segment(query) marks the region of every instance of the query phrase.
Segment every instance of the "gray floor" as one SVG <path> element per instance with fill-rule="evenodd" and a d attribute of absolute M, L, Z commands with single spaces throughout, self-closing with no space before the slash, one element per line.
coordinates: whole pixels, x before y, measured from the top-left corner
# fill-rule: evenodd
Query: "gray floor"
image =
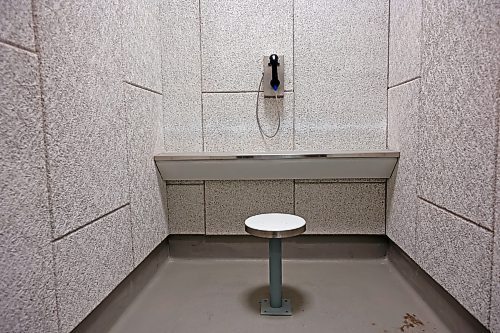
<path fill-rule="evenodd" d="M 260 316 L 258 300 L 267 296 L 267 260 L 183 260 L 175 259 L 164 264 L 156 275 L 133 302 L 129 306 L 110 331 L 115 333 L 138 332 L 286 332 L 337 332 L 341 333 L 386 332 L 450 332 L 433 312 L 386 259 L 356 260 L 290 260 L 283 263 L 284 296 L 292 299 L 294 316 L 290 317 L 276 317 Z"/>

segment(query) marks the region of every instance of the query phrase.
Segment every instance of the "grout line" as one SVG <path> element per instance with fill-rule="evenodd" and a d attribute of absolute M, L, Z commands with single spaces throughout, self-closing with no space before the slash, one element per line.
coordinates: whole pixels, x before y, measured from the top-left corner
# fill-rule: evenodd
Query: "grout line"
<path fill-rule="evenodd" d="M 417 251 L 417 244 L 419 244 L 418 239 L 419 241 L 419 236 L 418 231 L 419 233 L 420 219 L 420 211 L 418 203 L 416 199 L 414 198 L 418 198 L 418 184 L 416 181 L 416 185 L 414 188 L 412 199 L 415 200 L 415 219 L 413 227 L 413 243 L 411 244 L 414 258 L 413 258 L 416 263 L 419 259 L 419 255 L 420 253 L 418 249 Z"/>
<path fill-rule="evenodd" d="M 47 200 L 49 219 L 49 224 L 51 231 L 51 238 L 54 238 L 55 232 L 55 221 L 53 205 L 53 194 L 51 186 L 51 179 L 48 148 L 48 132 L 47 115 L 44 96 L 44 88 L 42 76 L 42 66 L 40 42 L 38 12 L 34 0 L 31 1 L 31 6 L 33 25 L 33 29 L 35 48 L 35 54 L 37 55 L 38 67 L 37 66 L 39 88 L 40 104 L 42 123 L 42 131 L 43 149 L 46 178 Z M 59 286 L 56 263 L 56 249 L 55 244 L 51 242 L 52 271 L 54 282 L 54 295 L 56 310 L 56 314 L 58 331 L 62 332 L 62 322 L 60 316 L 60 303 L 58 293 L 57 293 Z M 31 50 L 22 48 L 21 49 L 31 52 Z"/>
<path fill-rule="evenodd" d="M 203 181 L 203 192 L 204 214 L 204 235 L 207 235 L 207 226 L 206 219 L 207 221 L 206 214 L 206 181 Z"/>
<path fill-rule="evenodd" d="M 296 215 L 296 181 L 295 179 L 291 180 L 293 181 L 293 214 Z"/>
<path fill-rule="evenodd" d="M 131 128 L 130 117 L 127 113 L 124 119 L 126 136 L 127 142 L 125 152 L 126 150 L 126 163 L 127 167 L 128 187 L 128 199 L 130 203 L 132 193 L 131 170 L 130 168 L 131 152 L 130 146 L 131 138 L 130 132 Z M 135 267 L 135 246 L 134 244 L 133 225 L 131 209 L 128 215 L 128 219 L 131 237 L 132 264 L 133 267 Z M 125 93 L 126 95 L 125 89 L 122 89 L 122 105 L 125 109 L 125 99 L 126 101 Z M 137 88 L 142 89 L 141 86 Z M 131 83 L 125 82 L 127 84 Z"/>
<path fill-rule="evenodd" d="M 293 92 L 296 88 L 295 83 L 295 0 L 292 0 L 292 76 Z M 293 101 L 292 106 L 293 110 L 292 115 L 292 150 L 296 150 L 295 129 L 295 93 L 293 96 Z M 294 181 L 294 195 L 295 193 L 295 179 Z M 295 206 L 294 209 L 295 211 Z"/>
<path fill-rule="evenodd" d="M 419 75 L 421 78 L 423 71 L 422 73 L 423 67 L 423 57 L 424 39 L 423 20 L 423 10 L 424 6 L 423 4 L 423 0 L 420 0 L 420 29 L 419 44 L 420 42 L 419 49 L 419 54 L 420 58 L 419 61 L 420 61 Z"/>
<path fill-rule="evenodd" d="M 494 234 L 493 240 L 491 244 L 491 249 L 492 257 L 489 277 L 490 283 L 488 325 L 491 325 L 493 305 L 493 295 L 492 297 L 493 291 L 494 275 L 495 251 L 495 240 L 500 238 L 496 233 L 500 232 L 496 227 L 496 221 L 500 219 L 498 212 L 500 212 L 500 200 L 495 199 L 493 203 L 493 223 L 492 227 Z M 499 198 L 497 194 L 500 189 L 498 185 L 500 163 L 499 162 L 500 136 L 500 119 L 499 112 L 497 112 L 496 127 L 495 133 L 496 139 L 496 147 L 494 155 L 495 160 L 494 161 L 494 178 L 493 191 L 495 195 L 495 198 Z M 496 90 L 497 94 L 496 98 L 496 102 L 494 106 L 495 109 L 500 109 L 500 81 L 498 81 Z"/>
<path fill-rule="evenodd" d="M 202 24 L 201 19 L 202 21 L 201 4 L 201 0 L 198 0 L 198 17 L 199 23 L 198 21 L 199 27 L 199 50 L 200 72 L 200 97 L 201 117 L 201 121 L 202 147 L 202 151 L 205 151 L 205 136 L 204 119 L 203 96 L 203 68 L 202 45 Z"/>
<path fill-rule="evenodd" d="M 162 93 L 146 87 L 133 83 L 129 81 L 122 81 L 125 82 L 127 84 L 137 88 L 145 90 L 159 95 L 162 95 Z"/>
<path fill-rule="evenodd" d="M 124 117 L 126 140 L 126 160 L 128 183 L 128 199 L 130 203 L 130 200 L 132 191 L 131 178 L 130 161 L 131 157 L 130 146 L 130 142 L 131 138 L 129 134 L 131 127 L 130 121 L 130 117 L 127 112 Z M 132 267 L 135 268 L 135 250 L 133 232 L 133 225 L 131 209 L 130 208 L 128 216 L 128 221 L 131 239 L 130 244 L 132 259 Z M 125 54 L 125 47 L 123 42 L 124 20 L 124 11 L 120 9 L 118 14 L 120 29 L 120 46 L 121 54 Z M 162 94 L 153 90 L 131 82 L 124 80 L 124 83 L 137 88 L 150 92 L 157 94 Z M 121 89 L 122 93 L 121 102 L 122 108 L 126 108 L 125 102 L 126 100 L 126 93 L 124 88 L 122 85 Z M 123 64 L 121 64 L 123 70 Z"/>
<path fill-rule="evenodd" d="M 387 215 L 388 199 L 388 181 L 386 181 L 385 184 L 385 197 L 384 204 L 385 202 L 384 215 L 384 234 L 387 235 L 387 221 L 388 213 Z"/>
<path fill-rule="evenodd" d="M 249 93 L 255 93 L 260 92 L 258 93 L 263 93 L 263 90 L 257 91 L 259 90 L 244 90 L 240 91 L 202 91 L 202 94 L 230 94 Z M 293 88 L 292 90 L 286 90 L 285 88 L 284 92 L 287 93 L 292 93 L 294 92 Z"/>
<path fill-rule="evenodd" d="M 416 211 L 415 213 L 414 234 L 414 242 L 412 245 L 413 254 L 415 257 L 415 262 L 420 261 L 419 257 L 421 252 L 419 247 L 418 249 L 416 244 L 419 244 L 420 216 L 420 210 L 417 203 L 415 207 Z M 415 78 L 422 78 L 423 59 L 422 54 L 423 56 L 423 0 L 420 0 L 420 17 L 419 56 L 420 56 L 419 61 L 419 75 Z M 422 93 L 422 83 L 420 82 L 419 86 L 417 106 L 417 112 L 416 123 L 417 131 L 421 130 L 420 129 L 420 121 L 422 110 L 422 105 L 421 101 Z M 418 193 L 419 181 L 418 172 L 416 172 L 415 179 L 415 183 L 414 194 L 418 199 Z M 417 155 L 420 148 L 420 140 L 417 143 Z M 417 160 L 417 170 L 419 163 Z"/>
<path fill-rule="evenodd" d="M 415 77 L 414 77 L 410 79 L 403 81 L 390 87 L 388 87 L 388 90 L 393 88 L 398 87 L 411 82 L 413 81 L 421 78 L 421 76 L 417 76 Z"/>
<path fill-rule="evenodd" d="M 351 182 L 343 181 L 334 182 L 324 181 L 303 181 L 301 180 L 296 183 L 301 184 L 382 184 L 386 183 L 386 181 L 382 181 L 378 182 L 372 181 L 367 182 L 361 181 L 355 181 Z M 294 179 L 294 181 L 298 180 L 299 179 Z"/>
<path fill-rule="evenodd" d="M 37 51 L 36 50 L 36 44 L 35 46 L 35 50 L 33 50 L 27 47 L 25 47 L 19 44 L 0 38 L 0 44 L 4 44 L 6 46 L 11 47 L 37 55 L 38 55 Z"/>
<path fill-rule="evenodd" d="M 166 85 L 164 63 L 164 47 L 165 49 L 163 34 L 163 9 L 165 5 L 160 1 L 158 9 L 159 11 L 159 24 L 160 28 L 158 33 L 160 34 L 159 40 L 160 46 L 160 76 L 161 82 L 162 92 L 166 91 Z M 162 93 L 161 110 L 161 120 L 162 134 L 161 145 L 162 149 L 166 150 L 166 141 L 167 131 L 165 127 L 166 121 L 166 114 L 164 104 L 165 97 Z M 168 212 L 168 198 L 166 192 L 165 199 L 167 203 L 167 214 Z M 167 216 L 167 231 L 168 229 L 168 214 Z M 166 180 L 165 185 L 166 187 Z"/>
<path fill-rule="evenodd" d="M 121 209 L 130 205 L 130 202 L 127 203 L 116 208 L 101 216 L 74 229 L 70 231 L 65 234 L 54 239 L 51 241 L 54 243 L 78 231 L 85 228 L 90 225 L 120 210 Z"/>
<path fill-rule="evenodd" d="M 129 226 L 131 238 L 131 245 L 130 243 L 132 258 L 132 265 L 135 270 L 136 264 L 136 259 L 134 239 L 133 226 L 132 215 L 132 211 L 130 205 L 129 206 L 129 215 L 128 213 L 129 219 Z"/>
<path fill-rule="evenodd" d="M 442 210 L 457 217 L 470 223 L 473 224 L 478 227 L 491 233 L 493 231 L 486 227 L 481 225 L 470 219 L 454 212 L 442 206 L 436 204 L 420 196 L 417 196 L 417 198 L 425 202 Z"/>
<path fill-rule="evenodd" d="M 389 129 L 389 91 L 390 87 L 389 87 L 390 61 L 390 21 L 391 23 L 390 15 L 391 1 L 389 0 L 388 3 L 388 19 L 387 24 L 388 22 L 387 41 L 387 67 L 386 84 L 388 88 L 387 87 L 386 94 L 386 130 L 385 135 L 386 133 L 386 139 L 385 141 L 386 145 L 386 149 L 388 149 L 389 145 L 388 141 Z"/>

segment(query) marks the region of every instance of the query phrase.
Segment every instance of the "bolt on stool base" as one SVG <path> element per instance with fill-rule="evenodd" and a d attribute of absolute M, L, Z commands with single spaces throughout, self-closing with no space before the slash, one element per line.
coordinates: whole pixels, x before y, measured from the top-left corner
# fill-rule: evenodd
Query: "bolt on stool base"
<path fill-rule="evenodd" d="M 262 315 L 279 316 L 291 316 L 292 314 L 291 303 L 289 299 L 282 299 L 282 306 L 277 308 L 271 307 L 269 300 L 270 299 L 263 299 L 259 301 L 260 305 L 260 314 Z"/>
<path fill-rule="evenodd" d="M 295 215 L 287 214 L 263 214 L 250 217 L 245 222 L 245 230 L 252 235 L 269 239 L 269 299 L 263 299 L 259 302 L 261 309 L 260 315 L 283 316 L 288 316 L 292 315 L 291 303 L 289 299 L 282 299 L 282 248 L 281 239 L 298 235 L 305 231 L 305 220 Z"/>

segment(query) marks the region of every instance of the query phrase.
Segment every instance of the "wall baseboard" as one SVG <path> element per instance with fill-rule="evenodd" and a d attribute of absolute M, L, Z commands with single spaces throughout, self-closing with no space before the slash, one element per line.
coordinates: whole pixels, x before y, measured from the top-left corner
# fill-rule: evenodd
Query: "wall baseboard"
<path fill-rule="evenodd" d="M 382 258 L 386 256 L 388 241 L 387 236 L 343 235 L 334 236 L 312 235 L 304 235 L 295 237 L 283 239 L 283 259 L 361 259 Z M 171 257 L 182 259 L 208 258 L 217 259 L 268 259 L 268 240 L 251 236 L 214 236 L 192 235 L 170 235 L 168 239 Z"/>
<path fill-rule="evenodd" d="M 390 243 L 387 254 L 388 259 L 403 277 L 417 292 L 423 299 L 433 310 L 450 330 L 456 333 L 490 332 L 486 327 L 485 327 L 471 314 L 451 295 L 429 275 L 401 249 L 394 242 L 390 241 Z"/>
<path fill-rule="evenodd" d="M 155 275 L 159 268 L 161 266 L 168 261 L 169 254 L 168 243 L 163 241 L 108 295 L 72 332 L 77 333 L 84 333 L 107 332 L 123 313 L 132 301 Z"/>

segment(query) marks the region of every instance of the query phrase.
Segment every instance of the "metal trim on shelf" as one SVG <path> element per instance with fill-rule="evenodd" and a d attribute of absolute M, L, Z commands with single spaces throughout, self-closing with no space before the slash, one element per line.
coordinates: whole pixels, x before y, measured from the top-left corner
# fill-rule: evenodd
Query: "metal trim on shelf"
<path fill-rule="evenodd" d="M 377 151 L 329 151 L 252 153 L 162 153 L 155 155 L 154 159 L 161 175 L 164 180 L 253 180 L 276 179 L 321 179 L 344 178 L 389 178 L 399 157 L 399 151 L 379 150 Z"/>
<path fill-rule="evenodd" d="M 155 156 L 155 161 L 178 161 L 201 160 L 237 160 L 242 159 L 265 160 L 283 159 L 328 158 L 355 158 L 378 157 L 399 157 L 399 152 L 387 150 L 373 151 L 347 151 L 303 152 L 277 152 L 269 153 L 265 152 L 259 153 L 246 153 L 240 154 L 231 152 L 221 153 L 199 152 L 201 153 L 162 153 Z"/>

